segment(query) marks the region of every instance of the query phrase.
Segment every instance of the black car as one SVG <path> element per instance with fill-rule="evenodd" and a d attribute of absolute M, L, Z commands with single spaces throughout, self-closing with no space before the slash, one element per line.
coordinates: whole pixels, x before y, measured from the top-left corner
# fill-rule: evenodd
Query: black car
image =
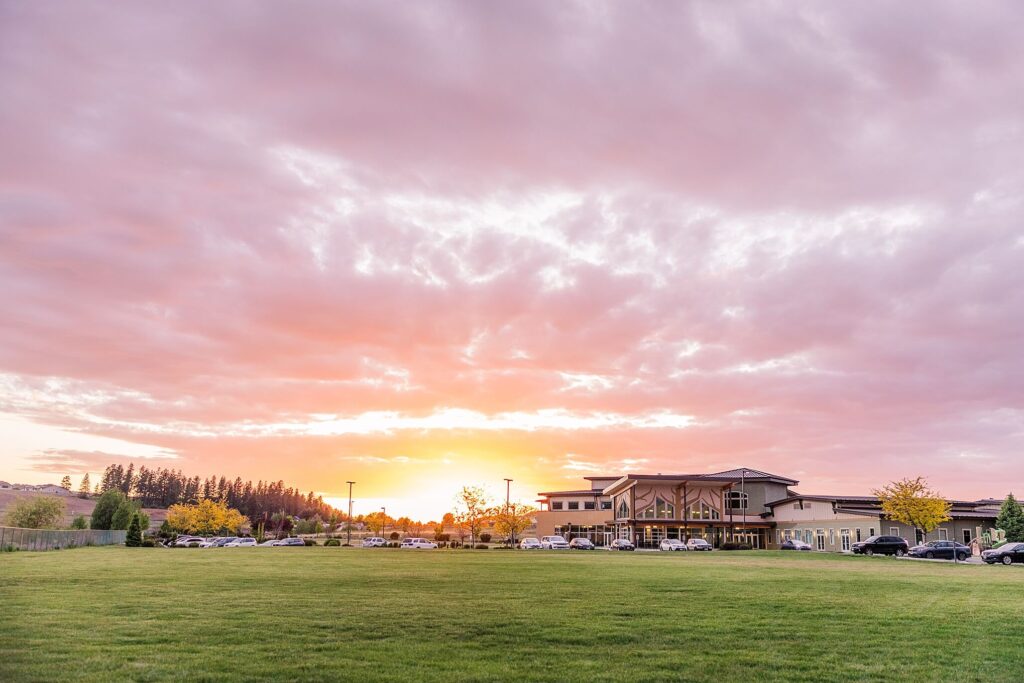
<path fill-rule="evenodd" d="M 967 560 L 972 554 L 968 546 L 950 541 L 937 540 L 921 544 L 913 547 L 909 549 L 908 554 L 913 557 L 932 559 L 953 559 L 955 548 L 956 559 L 963 561 Z"/>
<path fill-rule="evenodd" d="M 1017 563 L 1024 562 L 1024 543 L 1015 543 L 1011 542 L 1003 545 L 998 548 L 982 551 L 982 557 L 983 561 L 989 564 L 1000 563 L 1008 565 L 1017 562 Z"/>
<path fill-rule="evenodd" d="M 631 542 L 625 539 L 616 539 L 611 542 L 610 546 L 609 546 L 611 550 L 624 551 L 635 551 L 635 546 Z"/>
<path fill-rule="evenodd" d="M 811 545 L 802 541 L 794 539 L 789 539 L 784 541 L 780 546 L 780 550 L 812 551 L 813 549 Z"/>
<path fill-rule="evenodd" d="M 883 554 L 899 556 L 901 557 L 907 555 L 909 548 L 908 542 L 904 539 L 894 536 L 872 536 L 863 541 L 852 544 L 852 553 L 868 555 Z"/>

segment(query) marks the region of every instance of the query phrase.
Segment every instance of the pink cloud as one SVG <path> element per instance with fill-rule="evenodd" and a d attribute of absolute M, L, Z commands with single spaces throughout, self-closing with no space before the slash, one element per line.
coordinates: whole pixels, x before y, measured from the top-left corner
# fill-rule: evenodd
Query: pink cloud
<path fill-rule="evenodd" d="M 382 6 L 236 4 L 117 8 L 96 2 L 5 6 L 0 13 L 0 285 L 8 303 L 0 313 L 0 409 L 54 425 L 164 446 L 189 466 L 280 478 L 280 448 L 313 464 L 293 467 L 300 486 L 318 486 L 320 465 L 344 480 L 342 454 L 387 458 L 422 441 L 476 453 L 480 441 L 517 453 L 503 460 L 545 486 L 575 475 L 552 465 L 572 452 L 597 466 L 638 459 L 659 471 L 745 464 L 864 491 L 879 479 L 923 472 L 957 495 L 986 495 L 1024 472 L 1018 463 L 1024 410 L 1024 243 L 1019 225 L 1023 48 L 1012 30 L 1022 12 L 1013 2 L 985 6 L 734 7 L 666 4 L 565 6 L 522 2 L 515 8 L 446 2 L 399 13 Z M 494 415 L 559 409 L 579 414 L 693 416 L 687 429 L 548 430 L 248 438 L 202 436 L 240 423 L 273 424 L 380 411 L 423 417 L 453 407 Z M 32 453 L 0 454 L 14 467 Z"/>

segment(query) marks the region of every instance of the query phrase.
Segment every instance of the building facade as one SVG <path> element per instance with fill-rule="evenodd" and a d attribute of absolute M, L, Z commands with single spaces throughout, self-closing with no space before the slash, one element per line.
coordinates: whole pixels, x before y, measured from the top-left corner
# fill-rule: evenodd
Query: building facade
<path fill-rule="evenodd" d="M 877 534 L 899 535 L 913 544 L 928 540 L 955 540 L 968 543 L 978 540 L 986 530 L 993 527 L 1001 502 L 992 498 L 979 501 L 952 501 L 952 519 L 924 538 L 919 531 L 885 519 L 877 498 L 860 496 L 831 496 L 801 495 L 792 489 L 799 481 L 746 467 L 709 474 L 629 474 L 618 477 L 586 477 L 590 488 L 539 493 L 540 510 L 536 515 L 536 534 L 588 538 L 601 547 L 618 538 L 628 539 L 639 547 L 656 548 L 664 538 L 702 538 L 719 547 L 728 542 L 747 544 L 754 548 L 776 548 L 787 539 L 799 539 L 822 551 L 849 551 L 851 544 Z"/>

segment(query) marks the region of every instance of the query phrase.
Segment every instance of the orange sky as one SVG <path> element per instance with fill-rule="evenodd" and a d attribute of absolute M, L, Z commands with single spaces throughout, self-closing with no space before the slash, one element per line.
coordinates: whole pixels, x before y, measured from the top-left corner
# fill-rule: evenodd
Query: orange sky
<path fill-rule="evenodd" d="M 382 3 L 311 6 L 171 4 L 121 5 L 8 3 L 0 11 L 0 292 L 0 479 L 42 483 L 132 460 L 194 473 L 277 479 L 338 499 L 356 479 L 357 510 L 439 517 L 462 484 L 484 485 L 500 498 L 510 476 L 515 499 L 533 501 L 538 490 L 577 486 L 586 474 L 711 471 L 746 466 L 800 479 L 802 492 L 861 494 L 896 477 L 926 475 L 940 491 L 960 497 L 1002 496 L 1024 479 L 1024 238 L 1019 224 L 1024 151 L 1019 95 L 1024 69 L 1019 3 L 920 6 L 671 4 L 450 3 L 399 11 Z"/>

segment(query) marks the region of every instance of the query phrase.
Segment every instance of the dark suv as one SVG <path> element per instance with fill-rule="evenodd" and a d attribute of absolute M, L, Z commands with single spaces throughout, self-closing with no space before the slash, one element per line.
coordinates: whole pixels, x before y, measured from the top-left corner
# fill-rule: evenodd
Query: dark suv
<path fill-rule="evenodd" d="M 896 555 L 901 557 L 907 555 L 909 547 L 908 542 L 904 539 L 894 536 L 871 536 L 864 541 L 855 543 L 852 546 L 853 553 L 858 554 L 870 555 L 879 554 Z"/>

